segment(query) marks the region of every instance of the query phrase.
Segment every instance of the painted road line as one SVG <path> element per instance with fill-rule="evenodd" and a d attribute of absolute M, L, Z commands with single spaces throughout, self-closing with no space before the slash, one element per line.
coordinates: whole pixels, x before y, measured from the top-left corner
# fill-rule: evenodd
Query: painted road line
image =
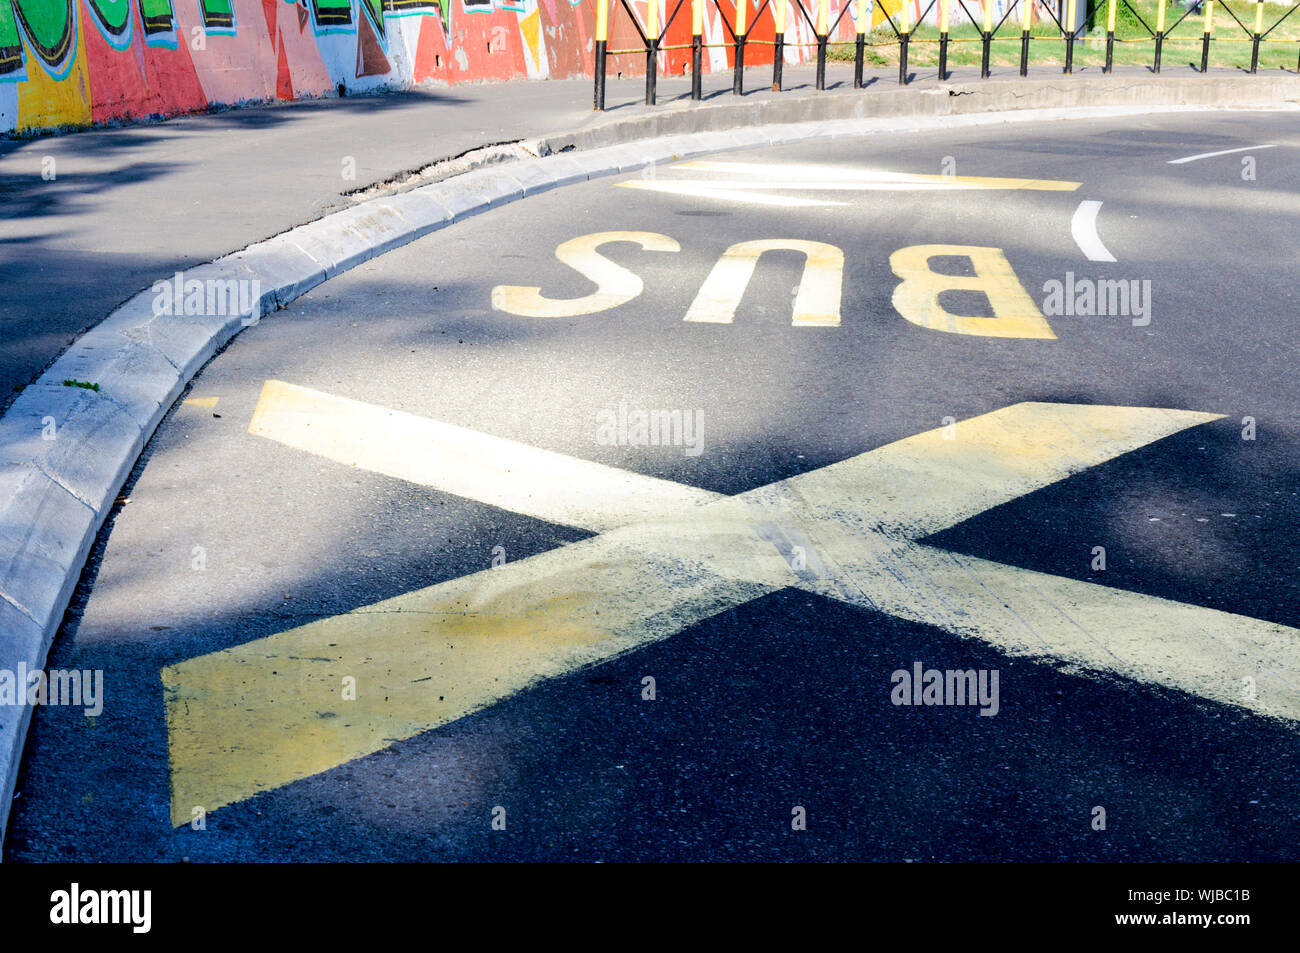
<path fill-rule="evenodd" d="M 1115 258 L 1102 243 L 1097 231 L 1097 216 L 1103 202 L 1090 200 L 1081 202 L 1071 219 L 1071 234 L 1077 245 L 1090 261 L 1115 262 Z"/>
<path fill-rule="evenodd" d="M 1243 147 L 1194 155 L 1173 160 L 1168 160 L 1168 164 L 1184 164 L 1202 159 L 1244 152 L 1277 147 L 1276 144 L 1263 144 L 1261 145 Z"/>
<path fill-rule="evenodd" d="M 410 414 L 331 395 L 279 381 L 266 381 L 248 429 L 250 433 L 347 465 L 390 476 L 541 519 L 598 532 L 628 523 L 680 517 L 685 509 L 713 500 L 712 493 L 606 466 Z"/>
<path fill-rule="evenodd" d="M 991 644 L 1012 655 L 1119 675 L 1136 681 L 1161 685 L 1224 704 L 1250 707 L 1258 713 L 1300 722 L 1300 629 L 1072 579 L 1032 571 L 922 545 L 892 543 L 881 537 L 864 543 L 861 537 L 822 532 L 811 539 L 830 573 L 802 587 L 854 604 Z M 1242 692 L 1244 677 L 1257 681 L 1262 702 L 1251 702 Z"/>
<path fill-rule="evenodd" d="M 701 198 L 709 198 L 779 207 L 806 207 L 839 206 L 847 203 L 830 200 L 811 199 L 795 196 L 771 195 L 728 187 L 685 181 L 667 181 L 634 179 L 615 184 L 621 187 Z"/>
<path fill-rule="evenodd" d="M 842 188 L 853 189 L 927 187 L 951 189 L 1035 190 L 1040 191 L 1076 191 L 1082 183 L 1063 180 L 924 174 L 817 164 L 754 163 L 714 160 L 692 160 L 677 164 L 671 168 L 754 176 L 754 182 L 726 182 L 730 187 L 761 188 Z"/>
<path fill-rule="evenodd" d="M 177 825 L 189 822 L 196 806 L 207 812 L 385 748 L 396 742 L 458 719 L 543 680 L 619 655 L 796 581 L 778 550 L 749 530 L 748 511 L 736 500 L 722 500 L 689 518 L 619 529 L 533 557 L 437 585 L 162 670 L 172 778 L 172 820 Z M 349 678 L 355 679 L 356 700 L 342 700 Z"/>
<path fill-rule="evenodd" d="M 1082 183 L 1057 180 L 918 174 L 834 166 L 732 162 L 712 160 L 698 160 L 679 163 L 672 169 L 725 174 L 725 178 L 635 178 L 614 183 L 618 187 L 703 198 L 712 198 L 756 204 L 798 207 L 845 204 L 834 200 L 772 195 L 766 193 L 786 191 L 930 191 L 1009 190 L 1075 191 Z"/>
<path fill-rule="evenodd" d="M 681 519 L 621 527 L 586 541 L 166 668 L 162 673 L 171 753 L 174 823 L 186 823 L 195 807 L 211 810 L 336 766 L 475 711 L 539 681 L 631 650 L 775 589 L 797 586 L 988 641 L 1031 656 L 1058 657 L 1300 721 L 1296 653 L 1300 632 L 1286 627 L 961 557 L 911 541 L 1138 447 L 1219 416 L 1171 410 L 1021 403 L 956 425 L 952 440 L 937 429 L 827 467 L 692 510 Z M 798 526 L 816 549 L 817 574 L 795 572 L 771 543 L 771 526 Z M 1243 673 L 1274 673 L 1282 688 L 1248 703 L 1232 695 Z M 340 699 L 348 677 L 357 679 L 357 701 Z"/>

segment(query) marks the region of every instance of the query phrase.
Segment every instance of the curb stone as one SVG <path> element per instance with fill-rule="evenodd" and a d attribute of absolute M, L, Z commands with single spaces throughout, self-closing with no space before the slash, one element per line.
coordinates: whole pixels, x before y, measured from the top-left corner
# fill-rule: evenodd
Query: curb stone
<path fill-rule="evenodd" d="M 0 420 L 0 670 L 41 669 L 97 535 L 146 444 L 187 383 L 235 334 L 325 281 L 372 258 L 480 212 L 557 187 L 635 170 L 658 163 L 713 153 L 826 138 L 1050 119 L 1096 118 L 1209 107 L 1162 105 L 1023 110 L 930 117 L 836 117 L 818 121 L 679 133 L 655 139 L 554 154 L 483 168 L 435 183 L 358 204 L 183 273 L 185 279 L 259 281 L 261 294 L 239 313 L 212 315 L 155 315 L 153 289 L 139 292 L 79 339 L 36 382 L 23 391 Z M 31 711 L 27 705 L 0 707 L 0 840 L 7 822 Z M 100 384 L 98 391 L 62 386 L 66 378 Z M 1295 101 L 1300 85 L 1292 83 L 1290 97 L 1276 96 L 1273 105 Z M 763 109 L 759 116 L 781 117 L 780 111 Z M 954 101 L 943 89 L 937 103 Z"/>

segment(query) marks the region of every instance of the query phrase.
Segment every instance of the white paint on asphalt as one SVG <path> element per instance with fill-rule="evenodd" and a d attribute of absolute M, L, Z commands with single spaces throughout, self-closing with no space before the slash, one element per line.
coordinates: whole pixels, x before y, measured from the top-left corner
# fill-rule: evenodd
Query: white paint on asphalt
<path fill-rule="evenodd" d="M 620 187 L 757 204 L 796 207 L 840 205 L 844 203 L 827 199 L 814 199 L 769 194 L 773 192 L 808 191 L 826 192 L 1014 190 L 1073 191 L 1082 186 L 1080 182 L 1019 178 L 920 174 L 871 169 L 808 164 L 734 162 L 711 160 L 684 162 L 672 167 L 676 171 L 701 171 L 719 174 L 723 177 L 695 179 L 679 178 L 638 178 L 615 183 Z"/>
<path fill-rule="evenodd" d="M 1098 234 L 1096 221 L 1098 213 L 1103 203 L 1099 201 L 1088 200 L 1080 203 L 1071 220 L 1071 230 L 1072 236 L 1078 246 L 1088 259 L 1094 261 L 1113 262 L 1117 260 L 1108 250 L 1102 242 Z"/>
<path fill-rule="evenodd" d="M 846 203 L 830 200 L 809 199 L 793 196 L 771 195 L 728 187 L 726 183 L 646 180 L 634 179 L 616 184 L 622 187 L 702 198 L 712 198 L 761 205 L 792 207 L 838 206 Z"/>
<path fill-rule="evenodd" d="M 1194 155 L 1173 160 L 1168 160 L 1168 164 L 1184 164 L 1202 159 L 1262 149 L 1275 148 L 1277 144 L 1262 144 L 1260 145 L 1243 147 Z"/>

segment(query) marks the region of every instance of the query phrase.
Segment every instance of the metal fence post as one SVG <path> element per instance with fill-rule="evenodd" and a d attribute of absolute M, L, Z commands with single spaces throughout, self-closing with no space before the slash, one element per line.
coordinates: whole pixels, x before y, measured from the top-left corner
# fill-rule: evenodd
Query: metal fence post
<path fill-rule="evenodd" d="M 1106 57 L 1104 71 L 1109 74 L 1113 71 L 1114 34 L 1115 30 L 1117 9 L 1117 0 L 1109 0 L 1107 12 Z"/>
<path fill-rule="evenodd" d="M 940 0 L 940 31 L 938 72 L 940 82 L 947 79 L 947 61 L 949 37 L 949 30 L 950 0 Z"/>
<path fill-rule="evenodd" d="M 745 46 L 747 38 L 747 6 L 748 0 L 736 0 L 736 25 L 735 29 L 736 45 L 734 61 L 733 94 L 738 96 L 743 94 L 743 75 Z M 656 0 L 650 0 L 653 4 Z"/>
<path fill-rule="evenodd" d="M 645 103 L 652 106 L 656 104 L 657 64 L 657 58 L 659 41 L 658 18 L 658 6 L 659 0 L 648 0 L 646 36 L 647 36 L 646 87 Z"/>
<path fill-rule="evenodd" d="M 856 0 L 857 19 L 856 26 L 855 54 L 854 89 L 860 89 L 863 85 L 863 75 L 865 52 L 865 0 Z"/>
<path fill-rule="evenodd" d="M 703 21 L 703 0 L 692 0 L 692 84 L 691 99 L 697 101 L 702 98 L 702 43 Z"/>
<path fill-rule="evenodd" d="M 1167 0 L 1159 0 L 1156 31 L 1153 71 L 1158 74 L 1160 72 L 1161 66 Z"/>
<path fill-rule="evenodd" d="M 982 41 L 981 78 L 988 78 L 990 74 L 990 63 L 992 20 L 992 0 L 983 0 L 984 5 L 983 18 Z"/>
<path fill-rule="evenodd" d="M 1030 35 L 1030 29 L 1033 5 L 1033 0 L 1019 0 L 1023 5 L 1020 68 L 1020 76 L 1027 76 Z"/>
<path fill-rule="evenodd" d="M 603 111 L 605 107 L 606 77 L 606 57 L 608 26 L 608 8 L 609 0 L 596 0 L 597 7 L 596 14 L 596 30 L 594 76 L 594 110 Z"/>
<path fill-rule="evenodd" d="M 788 0 L 774 0 L 775 6 L 775 26 L 774 49 L 773 78 L 772 89 L 779 92 L 782 88 L 785 29 L 785 19 L 786 7 Z"/>
<path fill-rule="evenodd" d="M 1205 0 L 1205 14 L 1201 64 L 1200 71 L 1203 73 L 1207 72 L 1208 66 L 1208 58 L 1213 26 L 1213 10 L 1214 0 Z"/>
<path fill-rule="evenodd" d="M 910 36 L 908 0 L 904 0 L 900 10 L 900 58 L 899 85 L 906 85 L 907 79 L 908 48 Z"/>
<path fill-rule="evenodd" d="M 820 91 L 825 89 L 825 72 L 827 45 L 828 17 L 828 0 L 819 0 L 817 19 L 817 27 L 815 32 L 817 44 L 816 77 L 815 88 Z"/>
<path fill-rule="evenodd" d="M 1067 5 L 1066 20 L 1068 24 L 1068 31 L 1066 43 L 1064 73 L 1071 74 L 1073 67 L 1073 56 L 1076 33 L 1077 0 L 1069 0 Z"/>
<path fill-rule="evenodd" d="M 1250 73 L 1256 74 L 1258 65 L 1259 51 L 1261 39 L 1263 8 L 1263 0 L 1256 0 L 1256 14 L 1253 33 L 1252 53 L 1251 60 Z"/>

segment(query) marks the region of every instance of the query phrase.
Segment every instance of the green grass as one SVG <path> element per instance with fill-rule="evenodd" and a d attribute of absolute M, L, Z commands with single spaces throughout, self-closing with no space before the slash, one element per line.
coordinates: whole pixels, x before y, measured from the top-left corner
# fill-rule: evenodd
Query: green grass
<path fill-rule="evenodd" d="M 74 379 L 65 379 L 62 386 L 73 387 L 77 387 L 98 392 L 100 388 L 99 383 L 86 382 Z"/>
<path fill-rule="evenodd" d="M 1129 0 L 1133 9 L 1117 0 L 1114 64 L 1151 66 L 1154 54 L 1154 40 L 1133 11 L 1155 29 L 1157 13 L 1157 0 Z M 1204 20 L 1203 12 L 1193 12 L 1178 24 L 1186 9 L 1171 1 L 1166 6 L 1166 34 L 1161 64 L 1171 68 L 1193 63 L 1199 68 Z M 1249 67 L 1251 52 L 1250 35 L 1237 24 L 1221 2 L 1215 3 L 1209 63 L 1211 67 Z M 1259 69 L 1296 69 L 1300 50 L 1300 11 L 1295 12 L 1273 31 L 1260 47 Z M 1046 19 L 1032 25 L 1029 67 L 1064 64 L 1064 42 L 1054 21 Z M 1106 6 L 1101 2 L 1091 12 L 1088 32 L 1075 41 L 1074 66 L 1104 66 Z M 951 29 L 948 62 L 950 68 L 978 66 L 982 56 L 979 28 L 965 22 Z M 1020 22 L 1014 10 L 992 41 L 990 61 L 993 66 L 1018 66 L 1020 57 Z M 898 64 L 899 42 L 887 23 L 867 35 L 866 65 L 881 67 Z M 935 67 L 938 61 L 938 28 L 927 24 L 916 28 L 909 44 L 909 66 Z M 1234 0 L 1228 5 L 1248 30 L 1253 29 L 1255 4 L 1249 0 Z M 1265 32 L 1292 7 L 1287 4 L 1265 3 L 1263 27 Z M 853 43 L 831 47 L 827 57 L 837 60 L 854 60 Z M 978 15 L 979 6 L 968 2 L 966 7 Z"/>

